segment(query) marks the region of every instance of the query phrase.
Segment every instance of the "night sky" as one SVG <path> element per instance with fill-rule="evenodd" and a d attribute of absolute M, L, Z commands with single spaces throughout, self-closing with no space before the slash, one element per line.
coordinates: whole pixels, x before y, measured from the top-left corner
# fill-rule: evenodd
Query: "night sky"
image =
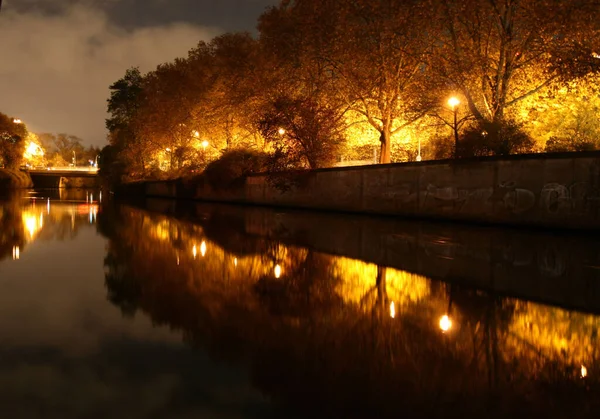
<path fill-rule="evenodd" d="M 158 64 L 183 56 L 201 40 L 208 41 L 218 34 L 229 31 L 248 31 L 254 34 L 258 17 L 268 6 L 277 4 L 279 0 L 3 0 L 0 15 L 0 112 L 22 119 L 33 132 L 67 133 L 81 137 L 85 144 L 104 145 L 106 136 L 104 124 L 108 86 L 122 76 L 127 68 L 138 65 L 143 72 L 154 69 Z"/>

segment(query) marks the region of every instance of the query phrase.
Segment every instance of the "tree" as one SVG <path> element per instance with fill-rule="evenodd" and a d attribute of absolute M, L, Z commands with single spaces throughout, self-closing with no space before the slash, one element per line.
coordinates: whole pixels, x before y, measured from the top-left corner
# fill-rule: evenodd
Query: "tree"
<path fill-rule="evenodd" d="M 28 132 L 25 124 L 14 118 L 11 118 L 0 112 L 0 161 L 5 167 L 14 169 L 20 167 L 23 157 L 25 146 L 25 140 L 28 136 Z"/>
<path fill-rule="evenodd" d="M 203 76 L 202 72 L 208 73 L 210 78 L 204 82 L 204 94 L 194 110 L 194 123 L 201 135 L 220 149 L 227 150 L 242 147 L 257 147 L 260 143 L 260 135 L 256 126 L 257 116 L 261 108 L 264 84 L 260 78 L 261 60 L 257 42 L 247 33 L 228 33 L 213 39 L 209 44 L 201 45 L 189 54 L 188 61 L 198 69 L 193 73 L 197 76 Z"/>
<path fill-rule="evenodd" d="M 111 91 L 110 97 L 107 101 L 107 110 L 110 116 L 106 121 L 106 126 L 109 131 L 109 143 L 117 149 L 118 159 L 124 160 L 122 167 L 127 167 L 129 173 L 144 173 L 146 156 L 144 152 L 143 140 L 136 131 L 136 118 L 143 99 L 143 77 L 138 68 L 134 67 L 126 70 L 124 77 L 118 80 L 108 87 Z"/>
<path fill-rule="evenodd" d="M 538 149 L 551 152 L 558 151 L 580 151 L 600 149 L 600 121 L 597 116 L 600 109 L 600 90 L 598 86 L 600 75 L 591 75 L 584 78 L 560 85 L 556 83 L 544 92 L 530 97 L 522 102 L 519 110 L 525 119 L 524 128 L 537 142 Z"/>
<path fill-rule="evenodd" d="M 293 2 L 284 2 L 278 11 L 269 12 L 280 18 L 282 30 L 294 38 L 289 48 L 292 55 L 299 49 L 301 57 L 293 61 L 302 60 L 307 68 L 313 68 L 313 73 L 327 75 L 336 95 L 348 108 L 358 114 L 378 132 L 381 149 L 379 162 L 386 163 L 391 162 L 391 145 L 392 135 L 422 117 L 432 105 L 431 96 L 421 87 L 428 76 L 427 60 L 435 39 L 432 30 L 424 30 L 431 9 L 427 1 L 358 0 L 327 1 L 306 0 Z"/>
<path fill-rule="evenodd" d="M 470 111 L 479 122 L 499 123 L 505 118 L 507 110 L 530 96 L 540 92 L 554 82 L 580 76 L 594 70 L 593 50 L 589 44 L 597 39 L 595 34 L 597 10 L 593 0 L 440 0 L 441 13 L 438 17 L 440 38 L 437 47 L 433 68 L 449 87 L 461 93 Z"/>
<path fill-rule="evenodd" d="M 281 170 L 307 167 L 313 169 L 328 166 L 338 158 L 340 148 L 344 141 L 343 132 L 340 126 L 341 115 L 334 109 L 318 103 L 311 98 L 299 99 L 291 99 L 284 96 L 275 101 L 271 110 L 264 115 L 259 124 L 261 133 L 267 141 L 272 142 L 274 147 L 274 164 L 272 168 L 277 168 Z"/>
<path fill-rule="evenodd" d="M 90 149 L 86 150 L 82 144 L 82 139 L 76 136 L 64 133 L 56 134 L 44 133 L 39 135 L 39 139 L 43 147 L 46 151 L 46 159 L 51 166 L 65 166 L 71 164 L 81 165 L 87 163 L 91 153 L 95 153 Z"/>

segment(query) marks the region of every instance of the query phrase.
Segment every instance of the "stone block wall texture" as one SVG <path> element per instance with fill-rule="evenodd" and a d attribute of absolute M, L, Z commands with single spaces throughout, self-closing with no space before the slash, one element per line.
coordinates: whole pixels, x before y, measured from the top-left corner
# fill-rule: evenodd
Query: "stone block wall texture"
<path fill-rule="evenodd" d="M 586 229 L 600 227 L 600 152 L 582 153 L 547 154 L 447 161 L 440 161 L 326 169 L 304 172 L 299 186 L 283 192 L 272 186 L 265 175 L 251 175 L 241 187 L 226 191 L 213 191 L 207 184 L 199 185 L 192 197 L 199 200 L 340 211 L 507 224 Z M 146 196 L 177 197 L 176 188 L 167 182 L 154 182 L 146 184 Z"/>

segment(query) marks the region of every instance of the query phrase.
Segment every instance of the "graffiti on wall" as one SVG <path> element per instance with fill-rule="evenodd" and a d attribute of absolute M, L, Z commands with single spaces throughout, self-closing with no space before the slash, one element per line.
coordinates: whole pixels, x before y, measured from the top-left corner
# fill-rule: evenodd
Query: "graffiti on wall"
<path fill-rule="evenodd" d="M 487 215 L 499 213 L 522 214 L 533 211 L 555 216 L 568 215 L 584 215 L 597 217 L 600 212 L 600 190 L 585 182 L 578 182 L 568 185 L 557 183 L 546 183 L 538 193 L 526 188 L 519 187 L 516 182 L 509 181 L 501 183 L 494 187 L 468 189 L 451 186 L 439 186 L 429 183 L 424 190 L 418 191 L 411 190 L 413 185 L 409 184 L 400 185 L 386 194 L 388 199 L 393 199 L 399 209 L 417 208 L 430 212 Z"/>

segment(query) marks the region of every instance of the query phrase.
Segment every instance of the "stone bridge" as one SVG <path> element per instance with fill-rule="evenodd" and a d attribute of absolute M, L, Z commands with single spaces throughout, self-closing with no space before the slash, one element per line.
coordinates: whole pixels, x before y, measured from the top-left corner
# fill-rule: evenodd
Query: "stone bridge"
<path fill-rule="evenodd" d="M 91 167 L 54 167 L 45 169 L 33 169 L 29 171 L 31 177 L 35 188 L 93 188 L 99 186 L 98 169 Z"/>

